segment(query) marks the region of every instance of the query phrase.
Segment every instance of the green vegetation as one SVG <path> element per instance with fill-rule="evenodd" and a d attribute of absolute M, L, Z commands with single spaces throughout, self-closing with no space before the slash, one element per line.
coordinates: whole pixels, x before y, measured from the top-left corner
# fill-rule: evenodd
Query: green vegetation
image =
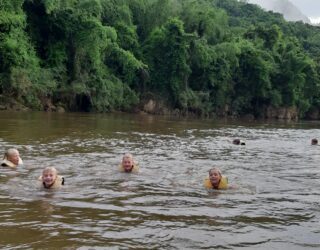
<path fill-rule="evenodd" d="M 290 23 L 285 21 L 281 15 L 264 11 L 256 6 L 233 0 L 38 0 L 0 0 L 0 96 L 12 99 L 28 107 L 38 110 L 45 109 L 49 101 L 68 110 L 100 112 L 137 110 L 145 102 L 151 98 L 160 103 L 170 110 L 178 110 L 183 114 L 238 116 L 250 114 L 256 117 L 265 117 L 269 109 L 295 109 L 299 117 L 305 118 L 310 113 L 320 108 L 320 28 L 301 23 Z"/>

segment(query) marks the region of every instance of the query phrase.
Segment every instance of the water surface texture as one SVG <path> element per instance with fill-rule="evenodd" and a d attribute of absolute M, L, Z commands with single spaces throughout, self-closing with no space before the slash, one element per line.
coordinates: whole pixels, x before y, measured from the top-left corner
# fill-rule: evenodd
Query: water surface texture
<path fill-rule="evenodd" d="M 309 145 L 312 138 L 320 138 L 319 122 L 255 122 L 200 120 L 190 120 L 142 115 L 112 114 L 108 115 L 95 114 L 16 113 L 0 112 L 0 144 L 2 152 L 11 147 L 18 148 L 26 166 L 13 170 L 2 167 L 0 173 L 0 248 L 5 249 L 130 249 L 134 248 L 149 249 L 320 249 L 320 165 L 320 147 Z M 36 181 L 45 166 L 55 166 L 66 179 L 66 186 L 61 190 L 52 192 L 39 189 Z M 212 166 L 219 166 L 232 184 L 238 187 L 234 190 L 207 192 L 203 186 L 203 180 Z M 118 168 L 122 155 L 131 151 L 142 170 L 139 174 L 118 173 Z M 246 146 L 236 146 L 231 143 L 235 137 L 246 141 Z"/>

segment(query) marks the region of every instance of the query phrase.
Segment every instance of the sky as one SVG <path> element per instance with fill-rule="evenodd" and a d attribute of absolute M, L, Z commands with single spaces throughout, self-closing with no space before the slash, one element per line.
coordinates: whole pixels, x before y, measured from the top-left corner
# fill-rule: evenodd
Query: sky
<path fill-rule="evenodd" d="M 312 23 L 320 23 L 320 0 L 287 0 L 297 7 L 303 15 L 308 17 Z M 281 0 L 247 0 L 250 2 L 256 3 L 262 6 L 267 9 L 273 9 L 272 5 L 273 6 L 275 2 L 279 1 Z"/>
<path fill-rule="evenodd" d="M 320 0 L 288 0 L 291 2 L 300 9 L 303 13 L 309 17 L 320 17 Z"/>
<path fill-rule="evenodd" d="M 313 22 L 317 21 L 317 23 L 320 23 L 320 0 L 288 0 L 301 10 L 302 13 L 309 17 L 309 19 Z"/>

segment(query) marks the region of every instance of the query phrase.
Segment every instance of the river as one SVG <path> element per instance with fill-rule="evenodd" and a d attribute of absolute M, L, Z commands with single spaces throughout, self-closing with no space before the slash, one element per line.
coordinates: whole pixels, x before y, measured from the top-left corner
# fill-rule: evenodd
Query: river
<path fill-rule="evenodd" d="M 2 167 L 0 174 L 0 248 L 6 249 L 199 249 L 320 249 L 320 147 L 309 145 L 312 138 L 320 138 L 319 122 L 304 121 L 294 122 L 203 120 L 182 119 L 159 116 L 124 114 L 51 113 L 33 112 L 0 112 L 0 143 L 3 154 L 7 148 L 15 147 L 19 150 L 25 165 L 15 170 Z M 55 166 L 66 179 L 66 184 L 61 190 L 49 191 L 39 189 L 37 181 L 42 169 L 47 166 Z M 235 189 L 208 192 L 203 186 L 203 181 L 212 166 L 219 166 Z M 118 173 L 118 168 L 122 155 L 127 152 L 132 152 L 141 169 L 139 174 Z M 236 146 L 231 143 L 235 137 L 246 141 L 246 146 Z"/>

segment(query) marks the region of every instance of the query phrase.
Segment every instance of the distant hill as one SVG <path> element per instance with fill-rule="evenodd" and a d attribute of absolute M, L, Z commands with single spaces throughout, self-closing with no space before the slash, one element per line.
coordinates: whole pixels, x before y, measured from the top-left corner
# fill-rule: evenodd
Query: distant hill
<path fill-rule="evenodd" d="M 304 21 L 302 22 L 307 23 L 311 24 L 311 23 L 310 19 L 306 16 L 292 3 L 288 0 L 246 0 L 245 2 L 256 4 L 267 10 L 269 10 L 283 14 L 284 18 L 288 21 Z"/>

